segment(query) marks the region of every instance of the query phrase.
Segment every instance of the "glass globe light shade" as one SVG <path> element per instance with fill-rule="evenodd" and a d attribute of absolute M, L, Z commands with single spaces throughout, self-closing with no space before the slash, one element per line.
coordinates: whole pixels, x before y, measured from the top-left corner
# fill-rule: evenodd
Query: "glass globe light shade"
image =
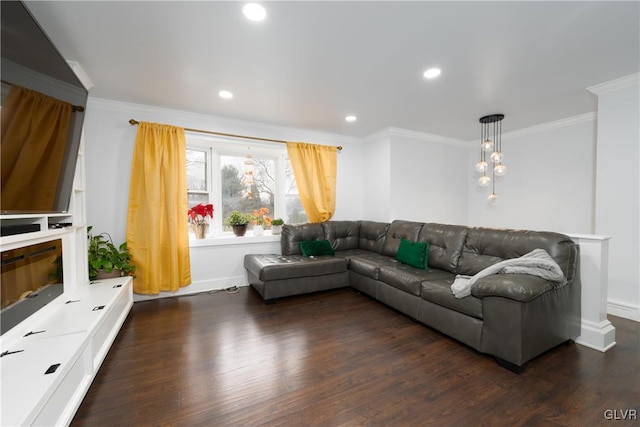
<path fill-rule="evenodd" d="M 496 203 L 498 195 L 494 193 L 491 193 L 488 197 L 488 199 L 489 203 L 494 204 Z"/>
<path fill-rule="evenodd" d="M 499 164 L 494 167 L 494 172 L 496 176 L 503 176 L 506 174 L 507 170 L 506 166 L 502 164 Z"/>
<path fill-rule="evenodd" d="M 492 140 L 488 139 L 487 139 L 483 142 L 482 143 L 482 149 L 486 152 L 490 152 L 492 149 L 493 151 L 494 144 Z"/>
<path fill-rule="evenodd" d="M 481 161 L 477 163 L 475 167 L 476 171 L 480 173 L 484 173 L 487 170 L 488 166 L 487 162 L 483 161 Z"/>
<path fill-rule="evenodd" d="M 485 175 L 483 175 L 483 176 L 479 178 L 478 182 L 480 186 L 484 187 L 488 186 L 491 181 L 491 178 Z"/>
<path fill-rule="evenodd" d="M 490 158 L 493 163 L 498 163 L 502 162 L 503 158 L 503 154 L 501 153 L 502 152 L 496 151 L 491 154 Z"/>

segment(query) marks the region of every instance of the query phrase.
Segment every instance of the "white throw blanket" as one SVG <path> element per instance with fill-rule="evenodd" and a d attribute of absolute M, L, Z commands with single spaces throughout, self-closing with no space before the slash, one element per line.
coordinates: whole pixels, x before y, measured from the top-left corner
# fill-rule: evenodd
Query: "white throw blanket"
<path fill-rule="evenodd" d="M 516 274 L 527 274 L 541 277 L 550 281 L 558 282 L 563 285 L 566 280 L 561 269 L 552 257 L 543 249 L 537 249 L 518 258 L 509 259 L 499 262 L 484 269 L 473 276 L 458 275 L 451 287 L 452 292 L 456 298 L 462 298 L 471 295 L 471 287 L 481 279 L 490 275 L 497 274 L 511 273 Z"/>

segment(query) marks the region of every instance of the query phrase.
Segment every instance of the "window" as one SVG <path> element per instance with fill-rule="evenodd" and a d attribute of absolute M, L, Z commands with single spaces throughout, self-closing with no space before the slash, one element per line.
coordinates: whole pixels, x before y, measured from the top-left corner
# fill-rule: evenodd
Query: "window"
<path fill-rule="evenodd" d="M 200 149 L 191 149 L 187 148 L 186 156 L 187 162 L 187 174 L 188 196 L 189 208 L 200 203 L 209 203 L 210 181 L 208 178 L 208 170 L 207 165 L 211 162 L 207 160 L 208 154 L 206 150 Z"/>
<path fill-rule="evenodd" d="M 209 234 L 219 234 L 230 230 L 223 226 L 223 221 L 233 209 L 250 214 L 255 210 L 266 208 L 270 212 L 266 215 L 270 218 L 283 218 L 286 223 L 302 223 L 307 221 L 298 193 L 293 174 L 284 146 L 275 147 L 271 144 L 245 144 L 220 138 L 187 133 L 187 174 L 189 207 L 201 203 L 212 203 L 215 209 L 214 218 L 209 229 Z"/>

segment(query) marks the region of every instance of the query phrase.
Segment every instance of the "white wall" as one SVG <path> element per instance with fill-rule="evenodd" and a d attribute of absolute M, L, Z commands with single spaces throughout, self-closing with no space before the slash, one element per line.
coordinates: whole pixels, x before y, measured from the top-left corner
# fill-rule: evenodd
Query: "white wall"
<path fill-rule="evenodd" d="M 461 224 L 466 223 L 467 202 L 467 181 L 465 172 L 468 146 L 466 142 L 429 134 L 396 128 L 388 128 L 366 138 L 362 158 L 364 173 L 366 180 L 363 184 L 363 219 L 388 222 L 398 219 L 426 222 L 437 222 Z"/>
<path fill-rule="evenodd" d="M 467 172 L 469 188 L 468 225 L 552 231 L 567 233 L 593 233 L 595 160 L 596 121 L 592 113 L 513 132 L 503 134 L 504 163 L 507 167 L 507 175 L 496 180 L 496 191 L 499 201 L 493 206 L 486 201 L 491 189 L 478 186 L 474 167 L 479 159 L 479 141 L 474 141 L 474 147 L 469 153 Z"/>
<path fill-rule="evenodd" d="M 640 321 L 640 147 L 640 87 L 638 74 L 627 78 L 590 88 L 592 92 L 598 94 L 598 133 L 595 225 L 596 233 L 611 236 L 610 246 L 608 312 Z"/>
<path fill-rule="evenodd" d="M 388 222 L 392 220 L 391 213 L 391 185 L 390 140 L 388 132 L 384 131 L 368 137 L 362 151 L 362 173 L 366 176 L 366 180 L 361 187 L 363 196 L 362 201 L 362 215 L 361 219 L 375 221 Z"/>
<path fill-rule="evenodd" d="M 332 145 L 342 145 L 344 149 L 338 155 L 338 169 L 335 219 L 358 219 L 362 217 L 362 145 L 359 139 L 336 135 L 228 119 L 192 113 L 90 98 L 84 126 L 85 147 L 87 223 L 93 226 L 93 232 L 109 232 L 117 245 L 125 240 L 130 168 L 137 127 L 129 124 L 128 119 L 170 124 L 185 127 L 277 139 Z M 210 289 L 218 289 L 236 285 L 242 280 L 246 282 L 242 263 L 243 253 L 279 252 L 279 242 L 261 242 L 251 244 L 204 246 L 191 246 L 192 285 L 177 291 L 178 295 Z"/>
<path fill-rule="evenodd" d="M 358 220 L 363 218 L 363 194 L 362 190 L 365 178 L 363 161 L 364 145 L 360 143 L 356 144 L 352 144 L 345 145 L 343 150 L 338 152 L 338 161 L 336 205 L 336 209 L 332 220 Z"/>
<path fill-rule="evenodd" d="M 432 135 L 397 129 L 391 129 L 390 143 L 391 151 L 390 161 L 391 165 L 390 214 L 391 219 L 401 219 L 422 222 L 436 222 L 452 224 L 466 224 L 467 218 L 467 163 L 468 143 Z"/>

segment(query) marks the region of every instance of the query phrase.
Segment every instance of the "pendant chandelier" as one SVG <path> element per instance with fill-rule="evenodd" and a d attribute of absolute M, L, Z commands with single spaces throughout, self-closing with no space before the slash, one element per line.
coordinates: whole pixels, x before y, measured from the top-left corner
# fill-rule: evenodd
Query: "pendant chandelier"
<path fill-rule="evenodd" d="M 491 186 L 491 193 L 488 197 L 489 203 L 495 203 L 497 198 L 495 190 L 495 185 L 496 177 L 505 176 L 507 169 L 503 163 L 502 142 L 501 138 L 502 132 L 502 126 L 501 122 L 504 118 L 504 114 L 492 114 L 480 118 L 481 128 L 480 151 L 480 159 L 475 168 L 477 172 L 481 174 L 477 184 L 483 187 L 487 187 Z"/>
<path fill-rule="evenodd" d="M 248 153 L 244 162 L 244 183 L 246 187 L 245 198 L 248 199 L 253 199 L 252 187 L 254 183 L 253 175 L 254 171 L 254 161 L 252 155 Z"/>

